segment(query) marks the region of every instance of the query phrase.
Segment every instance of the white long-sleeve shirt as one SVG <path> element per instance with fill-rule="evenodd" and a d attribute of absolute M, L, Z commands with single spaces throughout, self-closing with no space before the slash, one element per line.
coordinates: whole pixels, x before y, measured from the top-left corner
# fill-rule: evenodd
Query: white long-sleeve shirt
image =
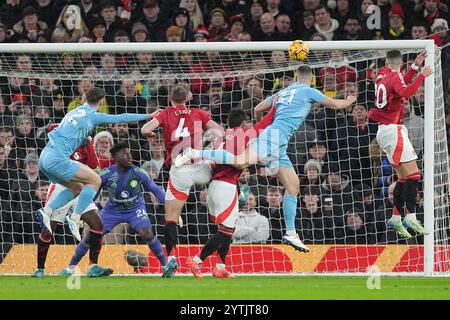
<path fill-rule="evenodd" d="M 269 228 L 269 223 L 268 219 L 260 214 L 254 209 L 249 213 L 239 212 L 238 218 L 236 224 L 235 231 L 233 235 L 233 244 L 259 243 L 265 243 L 268 239 L 270 235 Z"/>

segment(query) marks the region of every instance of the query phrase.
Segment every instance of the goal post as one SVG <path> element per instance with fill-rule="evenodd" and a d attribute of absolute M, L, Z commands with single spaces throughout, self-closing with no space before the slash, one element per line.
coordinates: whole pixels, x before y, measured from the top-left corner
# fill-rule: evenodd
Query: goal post
<path fill-rule="evenodd" d="M 424 64 L 433 66 L 433 75 L 425 79 L 423 109 L 423 150 L 422 155 L 424 227 L 430 232 L 422 242 L 415 245 L 372 241 L 365 244 L 352 243 L 348 245 L 339 235 L 331 241 L 324 241 L 322 246 L 313 239 L 314 263 L 305 261 L 309 257 L 291 251 L 270 238 L 262 242 L 249 245 L 234 244 L 231 256 L 236 272 L 271 273 L 290 273 L 295 272 L 321 274 L 349 272 L 353 273 L 366 272 L 367 267 L 388 261 L 381 269 L 385 274 L 401 274 L 409 272 L 426 276 L 448 275 L 450 261 L 447 230 L 450 226 L 449 202 L 449 172 L 447 143 L 445 132 L 445 116 L 442 79 L 439 48 L 435 47 L 433 40 L 388 40 L 384 41 L 311 41 L 305 43 L 311 48 L 307 63 L 317 70 L 335 64 L 325 56 L 314 53 L 342 51 L 349 64 L 366 63 L 382 59 L 386 51 L 396 49 L 408 55 L 417 53 L 425 49 L 429 53 Z M 74 87 L 67 91 L 76 91 L 77 81 L 84 79 L 107 82 L 101 75 L 83 74 L 83 68 L 70 71 L 53 65 L 53 55 L 72 54 L 78 59 L 83 53 L 98 54 L 107 53 L 129 55 L 123 59 L 136 64 L 134 53 L 149 52 L 159 56 L 160 60 L 156 65 L 158 73 L 139 74 L 139 68 L 116 74 L 112 73 L 108 81 L 114 82 L 112 92 L 109 96 L 109 108 L 128 110 L 129 105 L 119 105 L 116 98 L 120 81 L 130 78 L 139 80 L 163 82 L 172 75 L 192 85 L 191 81 L 204 78 L 220 80 L 225 87 L 228 78 L 233 78 L 233 84 L 226 88 L 230 96 L 232 106 L 242 105 L 234 96 L 243 97 L 242 78 L 257 78 L 263 73 L 264 79 L 269 72 L 286 74 L 293 71 L 299 62 L 289 61 L 285 64 L 266 65 L 262 70 L 247 68 L 257 58 L 267 59 L 273 51 L 286 52 L 290 42 L 208 42 L 204 43 L 132 43 L 0 44 L 0 58 L 1 62 L 0 77 L 21 77 L 29 79 L 60 79 L 64 85 Z M 0 262 L 0 273 L 25 273 L 24 261 L 33 261 L 34 243 L 25 244 L 12 240 L 12 247 Z M 182 237 L 186 238 L 184 253 L 197 254 L 195 245 L 204 244 L 206 237 L 212 235 L 214 229 L 210 220 L 202 221 L 183 215 L 186 226 Z M 215 51 L 225 54 L 211 64 L 212 70 L 201 69 L 181 75 L 171 69 L 183 70 L 183 63 L 177 55 L 183 52 L 201 53 Z M 25 72 L 16 69 L 16 55 L 22 53 L 45 56 L 46 60 L 34 55 L 32 64 L 38 67 Z M 163 93 L 155 86 L 148 95 L 147 106 L 159 106 L 161 98 L 167 98 L 167 92 Z M 73 246 L 67 246 L 67 250 L 59 248 L 49 255 L 54 263 L 60 260 L 54 256 L 63 252 L 66 263 L 73 251 Z M 253 190 L 264 190 L 266 198 L 270 178 L 260 175 Z M 189 234 L 196 223 L 201 224 L 207 235 Z M 293 157 L 308 160 L 307 150 L 294 151 Z M 157 233 L 162 239 L 161 213 L 155 222 Z M 136 154 L 142 155 L 147 151 L 136 141 Z M 209 88 L 199 92 L 192 92 L 200 100 Z M 280 216 L 277 223 L 280 233 L 285 225 Z M 226 64 L 230 67 L 215 71 L 213 67 Z M 353 191 L 348 196 L 355 202 L 359 201 Z M 354 259 L 358 254 L 356 266 L 346 260 Z M 191 204 L 197 209 L 198 195 Z M 326 218 L 322 218 L 324 229 L 334 229 L 325 225 Z M 169 66 L 167 73 L 161 71 L 163 65 Z M 110 261 L 124 259 L 117 254 Z M 264 88 L 266 96 L 275 92 Z M 260 204 L 257 209 L 261 211 L 268 209 Z M 414 262 L 404 268 L 407 259 Z M 373 227 L 372 233 L 384 232 Z M 362 253 L 361 248 L 367 248 L 367 256 Z M 386 248 L 398 245 L 400 250 Z M 105 251 L 111 255 L 117 248 Z M 224 114 L 220 111 L 217 117 L 223 119 Z M 11 84 L 0 83 L 4 88 Z M 334 150 L 339 160 L 339 150 Z M 374 221 L 373 225 L 379 224 L 383 221 Z M 196 240 L 190 248 L 192 237 Z M 135 159 L 143 163 L 146 159 Z M 245 58 L 241 53 L 249 53 Z M 365 89 L 367 97 L 370 89 Z M 391 212 L 385 212 L 388 218 Z M 398 259 L 396 265 L 392 259 Z M 347 150 L 351 157 L 352 150 Z M 300 168 L 306 163 L 299 163 Z"/>

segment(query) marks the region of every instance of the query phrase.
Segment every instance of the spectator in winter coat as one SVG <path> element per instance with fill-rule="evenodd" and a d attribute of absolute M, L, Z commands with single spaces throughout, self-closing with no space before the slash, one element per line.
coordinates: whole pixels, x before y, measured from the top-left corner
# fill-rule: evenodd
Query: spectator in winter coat
<path fill-rule="evenodd" d="M 333 162 L 326 166 L 324 171 L 327 175 L 321 186 L 321 193 L 324 204 L 326 198 L 332 198 L 332 212 L 333 216 L 338 217 L 343 215 L 343 213 L 350 209 L 353 202 L 353 198 L 352 189 L 348 175 L 342 174 L 340 167 L 338 163 Z"/>
<path fill-rule="evenodd" d="M 275 244 L 279 244 L 282 242 L 282 238 L 285 232 L 285 226 L 283 210 L 282 204 L 283 200 L 283 195 L 281 190 L 277 187 L 269 186 L 267 189 L 267 194 L 265 198 L 265 205 L 261 209 L 261 214 L 266 217 L 269 221 L 270 229 L 270 243 Z"/>
<path fill-rule="evenodd" d="M 303 188 L 301 193 L 303 202 L 300 212 L 296 219 L 296 227 L 300 237 L 305 243 L 322 244 L 333 241 L 333 221 L 332 217 L 323 214 L 320 203 L 320 191 L 318 187 L 312 186 Z"/>
<path fill-rule="evenodd" d="M 334 37 L 339 27 L 339 22 L 336 20 L 331 18 L 331 16 L 329 8 L 325 6 L 318 6 L 314 11 L 316 24 L 314 24 L 316 31 L 320 33 L 325 35 L 328 41 L 333 40 Z"/>

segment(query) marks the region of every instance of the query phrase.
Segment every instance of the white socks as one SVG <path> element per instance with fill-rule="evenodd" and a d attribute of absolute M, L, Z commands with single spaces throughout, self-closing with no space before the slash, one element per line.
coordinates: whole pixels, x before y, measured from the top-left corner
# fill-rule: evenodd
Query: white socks
<path fill-rule="evenodd" d="M 225 264 L 216 263 L 216 269 L 220 270 L 224 270 L 225 268 Z"/>
<path fill-rule="evenodd" d="M 295 230 L 287 230 L 286 233 L 286 235 L 291 236 L 295 236 L 297 234 Z"/>
<path fill-rule="evenodd" d="M 203 261 L 196 255 L 195 257 L 194 255 L 193 261 L 198 264 L 202 264 Z"/>
<path fill-rule="evenodd" d="M 48 206 L 44 206 L 44 208 L 43 209 L 45 214 L 50 217 L 52 216 L 53 210 Z"/>

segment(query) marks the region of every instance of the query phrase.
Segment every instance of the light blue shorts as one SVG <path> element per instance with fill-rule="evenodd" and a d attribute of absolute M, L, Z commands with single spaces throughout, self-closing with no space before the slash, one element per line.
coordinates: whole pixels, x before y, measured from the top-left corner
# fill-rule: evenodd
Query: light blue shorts
<path fill-rule="evenodd" d="M 293 166 L 287 154 L 287 147 L 288 143 L 287 139 L 283 133 L 277 128 L 272 126 L 268 126 L 256 139 L 250 142 L 249 148 L 255 150 L 258 155 L 258 159 L 261 164 L 271 169 L 282 167 L 292 168 Z"/>
<path fill-rule="evenodd" d="M 78 172 L 81 166 L 79 162 L 74 161 L 62 155 L 57 151 L 52 148 L 46 147 L 42 152 L 39 159 L 39 168 L 48 178 L 51 182 L 56 183 L 66 182 L 72 180 Z"/>

